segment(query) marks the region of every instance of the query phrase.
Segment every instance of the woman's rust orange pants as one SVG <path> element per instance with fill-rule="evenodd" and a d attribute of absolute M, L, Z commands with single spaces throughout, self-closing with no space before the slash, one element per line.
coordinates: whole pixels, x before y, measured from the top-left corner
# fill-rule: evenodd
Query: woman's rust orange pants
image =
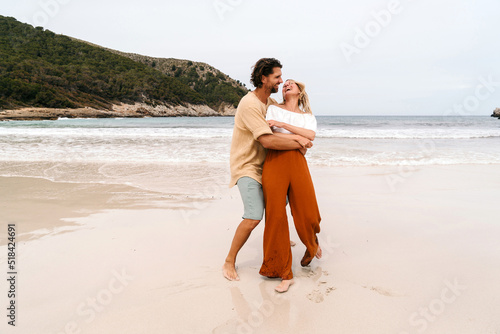
<path fill-rule="evenodd" d="M 321 219 L 317 203 L 313 184 L 305 157 L 299 150 L 280 151 L 276 150 L 268 150 L 263 168 L 262 181 L 265 204 L 264 257 L 260 272 L 263 276 L 287 279 L 293 278 L 292 268 L 292 256 L 288 223 L 286 209 L 286 200 L 287 194 L 297 234 L 301 241 L 306 247 L 306 251 L 301 263 L 304 266 L 310 263 L 318 249 L 318 242 L 316 234 L 320 232 L 320 223 Z"/>

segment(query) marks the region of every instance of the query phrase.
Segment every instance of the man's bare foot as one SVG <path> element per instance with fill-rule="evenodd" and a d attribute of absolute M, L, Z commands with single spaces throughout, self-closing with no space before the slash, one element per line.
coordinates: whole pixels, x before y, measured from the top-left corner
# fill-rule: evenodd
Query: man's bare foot
<path fill-rule="evenodd" d="M 318 259 L 321 259 L 322 255 L 322 250 L 320 246 L 318 244 L 318 249 L 316 255 L 314 256 Z"/>
<path fill-rule="evenodd" d="M 225 262 L 222 268 L 224 277 L 229 280 L 232 281 L 239 281 L 239 277 L 236 271 L 235 265 L 234 264 L 229 262 Z"/>
<path fill-rule="evenodd" d="M 283 293 L 287 291 L 288 291 L 289 287 L 294 284 L 294 280 L 292 279 L 288 280 L 282 280 L 280 284 L 279 285 L 275 287 L 275 291 L 280 292 L 278 293 Z"/>

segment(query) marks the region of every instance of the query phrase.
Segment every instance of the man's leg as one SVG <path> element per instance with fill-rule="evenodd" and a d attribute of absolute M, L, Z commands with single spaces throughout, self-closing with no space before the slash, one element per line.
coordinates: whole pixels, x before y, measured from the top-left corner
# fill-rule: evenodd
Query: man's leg
<path fill-rule="evenodd" d="M 235 267 L 235 263 L 237 255 L 239 251 L 245 243 L 249 237 L 254 228 L 259 224 L 260 220 L 244 219 L 239 225 L 234 235 L 230 250 L 226 258 L 225 262 L 223 266 L 223 274 L 227 279 L 232 280 L 239 280 Z"/>
<path fill-rule="evenodd" d="M 236 258 L 239 251 L 248 239 L 252 231 L 259 223 L 262 219 L 264 212 L 264 199 L 261 184 L 255 180 L 249 177 L 243 177 L 238 180 L 237 184 L 239 189 L 244 206 L 244 211 L 243 218 L 236 231 L 228 254 L 222 269 L 224 277 L 230 280 L 239 280 L 235 267 Z"/>

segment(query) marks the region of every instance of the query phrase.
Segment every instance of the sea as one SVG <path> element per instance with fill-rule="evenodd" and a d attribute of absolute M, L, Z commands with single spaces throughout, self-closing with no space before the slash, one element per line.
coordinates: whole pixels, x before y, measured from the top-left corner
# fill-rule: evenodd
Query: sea
<path fill-rule="evenodd" d="M 37 121 L 0 121 L 0 176 L 38 177 L 60 182 L 124 183 L 150 190 L 181 193 L 186 182 L 212 181 L 215 176 L 221 184 L 229 180 L 229 153 L 234 121 L 234 117 L 173 117 L 163 118 L 66 119 Z M 484 116 L 317 116 L 318 128 L 314 145 L 306 155 L 309 165 L 328 168 L 370 166 L 408 166 L 474 164 L 500 164 L 500 119 Z"/>

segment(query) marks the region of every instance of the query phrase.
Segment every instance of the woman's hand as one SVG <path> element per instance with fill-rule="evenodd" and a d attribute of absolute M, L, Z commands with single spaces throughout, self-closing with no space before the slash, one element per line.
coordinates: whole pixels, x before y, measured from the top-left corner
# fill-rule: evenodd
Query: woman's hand
<path fill-rule="evenodd" d="M 303 148 L 308 149 L 312 147 L 313 145 L 312 141 L 311 141 L 307 138 L 303 137 L 299 135 L 295 135 L 295 139 L 302 147 Z"/>
<path fill-rule="evenodd" d="M 283 124 L 284 123 L 273 120 L 268 120 L 267 122 L 270 127 L 271 127 L 275 126 L 273 127 L 283 128 Z"/>

